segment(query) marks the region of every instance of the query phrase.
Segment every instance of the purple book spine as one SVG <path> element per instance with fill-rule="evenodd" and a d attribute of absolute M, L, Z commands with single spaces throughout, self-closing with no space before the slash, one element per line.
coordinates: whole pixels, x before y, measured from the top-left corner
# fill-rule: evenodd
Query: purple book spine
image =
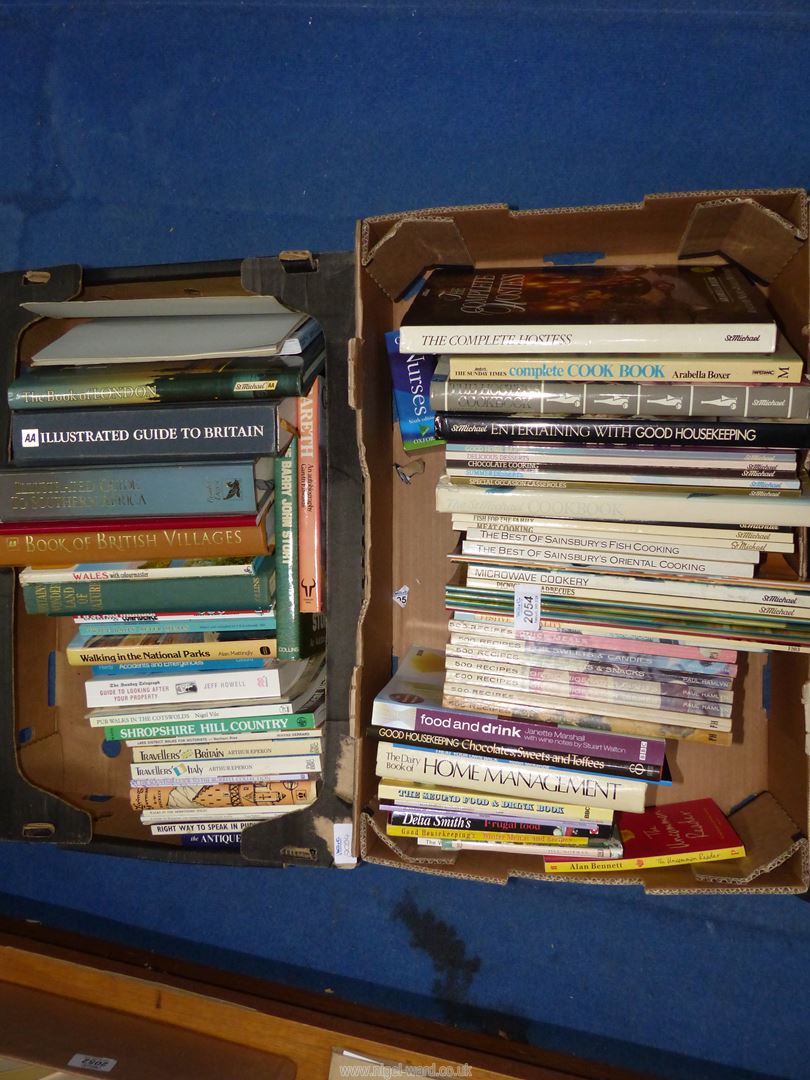
<path fill-rule="evenodd" d="M 472 737 L 484 742 L 562 753 L 572 753 L 628 762 L 638 762 L 658 766 L 663 766 L 666 746 L 664 740 L 555 726 L 521 720 L 438 709 L 426 709 L 416 706 L 415 711 L 414 731 Z"/>

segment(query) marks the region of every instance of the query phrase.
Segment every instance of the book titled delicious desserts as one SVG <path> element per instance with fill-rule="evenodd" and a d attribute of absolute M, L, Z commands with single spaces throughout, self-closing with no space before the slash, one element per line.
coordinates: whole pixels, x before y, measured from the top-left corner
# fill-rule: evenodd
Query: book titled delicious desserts
<path fill-rule="evenodd" d="M 547 873 L 610 871 L 630 871 L 656 867 L 741 858 L 746 854 L 742 842 L 716 803 L 710 797 L 647 809 L 642 813 L 619 812 L 616 817 L 623 844 L 623 857 L 606 865 L 600 861 L 566 859 L 555 856 L 544 856 L 544 866 Z"/>
<path fill-rule="evenodd" d="M 471 354 L 526 353 L 541 355 L 562 355 L 576 353 L 773 353 L 776 346 L 776 323 L 761 292 L 737 269 L 730 266 L 584 266 L 481 269 L 449 268 L 434 271 L 405 314 L 400 330 L 400 349 L 407 352 Z"/>

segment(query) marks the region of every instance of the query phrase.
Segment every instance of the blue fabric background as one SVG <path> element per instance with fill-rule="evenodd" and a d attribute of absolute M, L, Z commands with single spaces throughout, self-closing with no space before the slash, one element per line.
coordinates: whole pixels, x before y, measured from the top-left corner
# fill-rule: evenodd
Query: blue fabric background
<path fill-rule="evenodd" d="M 351 248 L 355 220 L 364 215 L 435 205 L 503 201 L 522 208 L 637 200 L 650 191 L 810 185 L 807 90 L 808 4 L 786 0 L 579 2 L 303 2 L 62 2 L 1 0 L 0 19 L 0 270 L 71 261 L 102 266 L 271 254 L 290 246 L 332 251 Z M 810 977 L 810 907 L 800 898 L 644 898 L 638 890 L 516 883 L 500 888 L 365 867 L 353 872 L 173 867 L 8 844 L 0 846 L 1 911 L 59 926 L 367 1002 L 684 1078 L 810 1075 L 804 1050 Z"/>

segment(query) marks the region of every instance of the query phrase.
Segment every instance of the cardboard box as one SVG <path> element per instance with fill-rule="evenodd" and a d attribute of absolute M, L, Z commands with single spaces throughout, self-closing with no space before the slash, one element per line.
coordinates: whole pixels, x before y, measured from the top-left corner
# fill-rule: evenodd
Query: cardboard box
<path fill-rule="evenodd" d="M 351 741 L 348 736 L 348 695 L 354 657 L 353 640 L 361 597 L 361 479 L 348 400 L 345 346 L 353 321 L 353 260 L 350 253 L 326 254 L 314 261 L 302 252 L 278 258 L 255 258 L 239 262 L 85 271 L 75 266 L 0 275 L 0 336 L 4 355 L 0 445 L 7 454 L 9 421 L 5 391 L 21 354 L 29 355 L 54 328 L 19 308 L 22 301 L 269 293 L 320 320 L 327 340 L 327 555 L 328 719 L 324 728 L 324 771 L 318 798 L 313 807 L 250 827 L 243 836 L 240 853 L 182 848 L 174 838 L 154 838 L 128 806 L 130 752 L 124 746 L 116 756 L 107 756 L 121 744 L 104 747 L 102 731 L 87 726 L 81 673 L 67 666 L 61 651 L 74 632 L 71 619 L 27 615 L 15 591 L 15 572 L 0 570 L 0 700 L 7 704 L 2 715 L 4 750 L 0 755 L 0 837 L 83 846 L 98 852 L 190 862 L 331 865 L 334 848 L 333 823 L 350 823 L 352 776 Z M 49 704 L 49 670 L 59 689 L 59 707 Z"/>
<path fill-rule="evenodd" d="M 375 696 L 390 676 L 392 661 L 412 644 L 443 647 L 448 632 L 442 592 L 450 571 L 445 557 L 455 544 L 449 517 L 434 510 L 434 486 L 444 467 L 441 446 L 406 455 L 393 422 L 383 334 L 396 326 L 406 304 L 400 297 L 424 269 L 441 264 L 496 266 L 581 261 L 579 252 L 604 263 L 667 263 L 683 258 L 739 262 L 761 281 L 791 343 L 807 358 L 809 311 L 807 197 L 803 190 L 716 192 L 651 196 L 639 204 L 518 212 L 501 205 L 434 209 L 361 221 L 357 236 L 357 335 L 350 347 L 350 389 L 364 474 L 366 512 L 364 602 L 358 633 L 351 722 L 358 741 L 356 785 L 356 832 L 361 856 L 371 862 L 499 882 L 515 876 L 544 878 L 539 857 L 477 852 L 426 852 L 413 842 L 386 837 L 383 817 L 375 808 L 375 744 L 363 738 Z M 729 748 L 671 743 L 674 786 L 656 793 L 661 803 L 712 795 L 726 813 L 746 802 L 732 818 L 746 845 L 748 857 L 737 864 L 660 869 L 632 875 L 570 876 L 573 881 L 641 883 L 649 892 L 804 892 L 808 886 L 807 844 L 808 778 L 801 687 L 807 676 L 807 656 L 778 653 L 750 657 L 744 677 L 744 693 L 736 706 L 735 743 Z"/>

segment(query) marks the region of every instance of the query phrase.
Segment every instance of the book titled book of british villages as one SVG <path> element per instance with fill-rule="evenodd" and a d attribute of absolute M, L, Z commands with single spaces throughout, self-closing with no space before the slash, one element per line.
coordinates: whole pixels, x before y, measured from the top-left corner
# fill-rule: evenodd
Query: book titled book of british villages
<path fill-rule="evenodd" d="M 504 269 L 442 269 L 434 271 L 403 317 L 400 333 L 400 349 L 413 352 L 574 354 L 578 353 L 666 353 L 703 352 L 770 353 L 776 348 L 776 323 L 763 296 L 741 271 L 731 266 L 612 266 L 520 267 Z"/>

